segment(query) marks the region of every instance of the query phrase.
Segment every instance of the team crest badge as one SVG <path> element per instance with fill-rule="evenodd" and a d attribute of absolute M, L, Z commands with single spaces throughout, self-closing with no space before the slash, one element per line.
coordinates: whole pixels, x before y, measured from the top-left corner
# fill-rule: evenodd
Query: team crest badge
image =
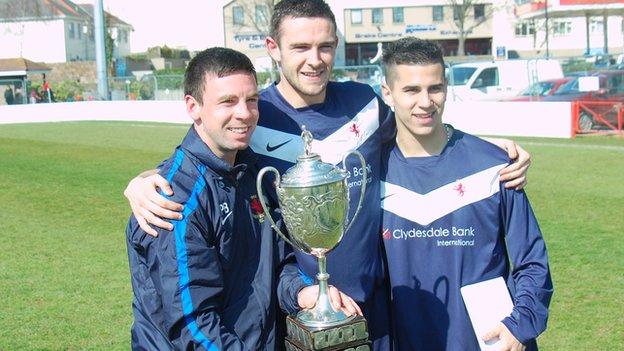
<path fill-rule="evenodd" d="M 250 204 L 252 215 L 255 218 L 262 224 L 265 218 L 265 213 L 263 208 L 257 196 L 256 195 L 252 195 L 250 199 Z"/>
<path fill-rule="evenodd" d="M 464 196 L 466 189 L 466 187 L 460 181 L 454 188 L 453 186 L 453 190 L 454 190 L 457 192 L 458 196 Z"/>
<path fill-rule="evenodd" d="M 355 123 L 354 122 L 351 126 L 349 131 L 355 135 L 355 137 L 359 138 L 360 136 L 360 130 L 359 126 Z"/>

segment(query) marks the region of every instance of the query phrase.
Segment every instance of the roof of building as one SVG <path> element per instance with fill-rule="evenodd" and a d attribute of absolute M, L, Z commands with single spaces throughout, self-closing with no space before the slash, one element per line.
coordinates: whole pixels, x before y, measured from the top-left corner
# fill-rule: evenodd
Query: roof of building
<path fill-rule="evenodd" d="M 86 14 L 79 6 L 72 2 L 67 0 L 23 0 L 19 1 L 9 0 L 0 0 L 0 20 L 7 21 L 13 21 L 39 19 L 44 19 L 66 17 L 84 17 Z"/>
<path fill-rule="evenodd" d="M 116 16 L 111 14 L 111 13 L 105 11 L 105 15 L 108 22 L 112 25 L 116 25 L 127 26 L 133 29 L 132 25 L 122 20 Z M 79 4 L 79 5 L 92 19 L 94 13 L 93 6 L 92 4 Z"/>
<path fill-rule="evenodd" d="M 0 22 L 11 22 L 39 20 L 45 20 L 69 17 L 93 21 L 93 6 L 89 4 L 77 4 L 69 0 L 22 0 L 18 1 L 12 0 L 0 0 Z M 120 26 L 128 26 L 132 28 L 130 24 L 105 11 L 105 17 L 109 20 L 111 25 Z"/>
<path fill-rule="evenodd" d="M 50 67 L 42 63 L 34 62 L 30 60 L 23 58 L 10 58 L 6 59 L 0 59 L 0 77 L 7 76 L 17 76 L 22 75 L 24 76 L 29 73 L 44 73 L 49 71 L 52 69 Z"/>

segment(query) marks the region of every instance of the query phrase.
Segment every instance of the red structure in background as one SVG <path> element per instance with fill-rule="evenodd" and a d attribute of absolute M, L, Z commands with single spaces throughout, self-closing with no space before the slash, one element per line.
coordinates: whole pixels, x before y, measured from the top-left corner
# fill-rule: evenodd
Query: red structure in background
<path fill-rule="evenodd" d="M 572 101 L 572 117 L 573 135 L 580 133 L 613 132 L 624 133 L 624 103 L 617 101 Z"/>

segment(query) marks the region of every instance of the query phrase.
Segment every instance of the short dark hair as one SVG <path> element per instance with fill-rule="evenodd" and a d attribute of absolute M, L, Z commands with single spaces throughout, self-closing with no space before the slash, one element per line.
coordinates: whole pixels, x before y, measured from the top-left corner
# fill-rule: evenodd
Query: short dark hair
<path fill-rule="evenodd" d="M 321 0 L 282 0 L 275 5 L 271 19 L 269 35 L 279 44 L 280 26 L 286 17 L 300 18 L 324 18 L 330 21 L 333 25 L 335 34 L 337 30 L 337 27 L 335 17 L 328 4 Z"/>
<path fill-rule="evenodd" d="M 394 78 L 391 69 L 394 66 L 404 64 L 412 65 L 441 64 L 444 71 L 445 66 L 443 52 L 440 46 L 434 41 L 421 39 L 414 37 L 404 37 L 388 44 L 383 51 L 382 60 L 384 67 L 385 74 L 388 85 Z"/>
<path fill-rule="evenodd" d="M 256 78 L 256 71 L 250 59 L 243 53 L 228 48 L 218 47 L 213 47 L 202 51 L 195 55 L 189 62 L 185 72 L 184 81 L 184 91 L 185 95 L 190 95 L 201 104 L 203 104 L 202 97 L 204 90 L 205 74 L 213 74 L 220 78 L 241 71 L 246 72 L 252 75 Z"/>

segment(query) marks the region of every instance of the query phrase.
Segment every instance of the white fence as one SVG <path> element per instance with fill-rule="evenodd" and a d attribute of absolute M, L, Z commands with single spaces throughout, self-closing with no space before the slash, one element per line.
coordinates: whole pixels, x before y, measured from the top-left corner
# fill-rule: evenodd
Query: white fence
<path fill-rule="evenodd" d="M 447 102 L 443 119 L 457 128 L 473 134 L 484 135 L 530 136 L 543 137 L 570 138 L 574 136 L 571 119 L 571 102 L 499 102 L 473 101 L 471 102 Z M 178 123 L 191 123 L 191 118 L 187 115 L 183 101 L 91 101 L 83 102 L 19 105 L 0 106 L 0 124 L 92 120 L 144 121 Z"/>

